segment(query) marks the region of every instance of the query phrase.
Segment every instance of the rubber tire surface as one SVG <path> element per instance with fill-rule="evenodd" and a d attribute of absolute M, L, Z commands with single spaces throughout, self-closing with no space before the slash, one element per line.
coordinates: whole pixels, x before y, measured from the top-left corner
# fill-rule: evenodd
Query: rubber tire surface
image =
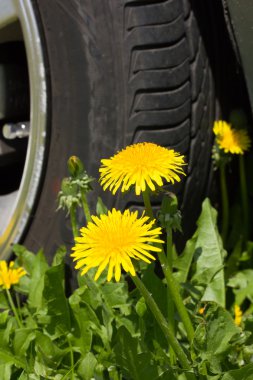
<path fill-rule="evenodd" d="M 212 77 L 209 62 L 195 16 L 188 0 L 141 1 L 117 0 L 100 1 L 96 0 L 36 0 L 34 4 L 44 42 L 49 86 L 49 105 L 48 124 L 50 131 L 50 138 L 48 142 L 48 159 L 46 163 L 40 194 L 24 243 L 31 249 L 36 250 L 43 246 L 49 256 L 60 243 L 71 243 L 70 225 L 62 212 L 55 213 L 56 205 L 56 198 L 62 178 L 67 175 L 66 161 L 70 155 L 78 155 L 85 163 L 87 169 L 93 176 L 98 177 L 98 169 L 101 159 L 111 156 L 118 150 L 134 142 L 151 141 L 167 147 L 172 147 L 188 157 L 187 176 L 176 189 L 181 197 L 185 220 L 193 222 L 202 199 L 205 193 L 209 175 L 212 138 L 211 126 L 214 116 L 214 94 Z M 116 202 L 117 206 L 138 204 L 141 200 L 128 196 L 120 196 L 115 200 L 108 192 L 101 195 L 110 208 Z"/>

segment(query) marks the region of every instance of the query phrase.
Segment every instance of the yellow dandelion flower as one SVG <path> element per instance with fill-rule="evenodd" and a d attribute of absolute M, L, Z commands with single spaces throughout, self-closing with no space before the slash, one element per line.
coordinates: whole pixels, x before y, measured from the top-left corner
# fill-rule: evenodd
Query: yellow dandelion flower
<path fill-rule="evenodd" d="M 134 277 L 136 273 L 131 259 L 142 260 L 149 263 L 156 258 L 148 252 L 152 251 L 160 253 L 161 249 L 148 243 L 163 243 L 163 240 L 158 239 L 158 235 L 162 233 L 160 227 L 152 229 L 155 220 L 149 221 L 148 217 L 143 215 L 139 219 L 137 212 L 131 212 L 127 210 L 122 213 L 115 208 L 106 215 L 96 216 L 92 216 L 92 221 L 88 223 L 87 227 L 80 228 L 81 237 L 75 238 L 76 245 L 72 248 L 74 252 L 71 255 L 77 263 L 75 268 L 78 269 L 82 268 L 81 276 L 85 274 L 93 267 L 98 267 L 95 277 L 96 281 L 107 266 L 108 267 L 107 280 L 110 281 L 114 274 L 116 281 L 119 281 L 121 276 L 121 266 Z"/>
<path fill-rule="evenodd" d="M 237 326 L 240 326 L 241 324 L 242 316 L 243 314 L 240 308 L 237 304 L 235 304 L 234 309 L 234 314 L 235 316 L 234 321 Z"/>
<path fill-rule="evenodd" d="M 218 145 L 220 149 L 224 150 L 225 153 L 238 154 L 242 154 L 250 148 L 251 142 L 247 130 L 243 129 L 237 130 L 232 128 L 231 125 L 224 121 L 215 121 L 213 131 L 216 136 L 216 140 Z"/>
<path fill-rule="evenodd" d="M 1 262 L 0 260 L 0 286 L 1 286 L 6 289 L 10 289 L 11 286 L 19 283 L 20 278 L 24 276 L 26 272 L 22 267 L 16 268 L 14 268 L 14 263 L 12 260 L 10 263 L 8 268 L 8 266 L 7 262 L 2 260 Z"/>
<path fill-rule="evenodd" d="M 173 183 L 180 180 L 179 174 L 185 174 L 182 168 L 185 164 L 183 156 L 173 150 L 162 147 L 153 143 L 144 142 L 131 145 L 119 152 L 109 159 L 105 159 L 101 160 L 102 166 L 99 170 L 100 172 L 100 180 L 104 190 L 108 188 L 114 195 L 120 187 L 122 192 L 127 191 L 133 184 L 135 187 L 135 191 L 136 195 L 139 195 L 146 190 L 146 187 L 150 188 L 153 192 L 156 188 L 156 185 L 161 186 L 163 185 L 163 180 Z"/>
<path fill-rule="evenodd" d="M 203 315 L 205 311 L 205 307 L 202 307 L 198 310 L 199 314 Z"/>
<path fill-rule="evenodd" d="M 216 136 L 218 135 L 222 135 L 223 134 L 227 132 L 225 131 L 231 130 L 231 125 L 224 121 L 220 120 L 216 121 L 214 123 L 213 131 Z"/>

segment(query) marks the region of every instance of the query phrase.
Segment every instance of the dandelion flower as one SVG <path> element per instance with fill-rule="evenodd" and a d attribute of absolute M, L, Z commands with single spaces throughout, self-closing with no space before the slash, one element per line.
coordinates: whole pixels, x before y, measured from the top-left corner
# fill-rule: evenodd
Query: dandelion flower
<path fill-rule="evenodd" d="M 180 180 L 179 174 L 185 174 L 182 168 L 185 164 L 183 156 L 173 150 L 162 147 L 153 143 L 144 142 L 131 145 L 127 147 L 110 158 L 101 160 L 102 166 L 99 170 L 101 174 L 100 177 L 101 184 L 104 190 L 108 188 L 114 195 L 121 185 L 121 191 L 125 193 L 133 184 L 135 187 L 135 191 L 136 195 L 139 195 L 146 190 L 146 186 L 152 191 L 156 190 L 156 185 L 161 186 L 163 185 L 163 180 L 173 183 Z"/>
<path fill-rule="evenodd" d="M 15 262 L 11 261 L 8 268 L 6 261 L 0 261 L 0 286 L 1 286 L 6 289 L 10 289 L 12 285 L 18 284 L 21 277 L 23 277 L 26 273 L 26 272 L 22 267 L 16 268 L 14 268 L 14 263 Z"/>
<path fill-rule="evenodd" d="M 152 229 L 155 220 L 149 221 L 148 217 L 143 215 L 139 219 L 137 212 L 131 212 L 127 210 L 123 212 L 114 209 L 106 215 L 104 214 L 99 217 L 92 215 L 92 221 L 88 223 L 87 227 L 80 228 L 81 237 L 75 238 L 76 245 L 72 248 L 74 252 L 71 255 L 77 263 L 75 268 L 78 269 L 82 268 L 81 275 L 86 274 L 92 267 L 98 267 L 95 277 L 96 281 L 107 266 L 108 267 L 107 280 L 110 281 L 114 274 L 116 281 L 119 281 L 121 276 L 121 267 L 135 277 L 136 273 L 131 259 L 142 260 L 149 263 L 156 258 L 148 252 L 152 251 L 160 253 L 161 249 L 149 244 L 152 243 L 163 243 L 163 240 L 158 239 L 158 235 L 162 233 L 160 227 Z"/>
<path fill-rule="evenodd" d="M 238 154 L 242 154 L 250 148 L 251 142 L 246 129 L 242 129 L 236 130 L 231 127 L 231 125 L 224 121 L 215 121 L 213 131 L 216 136 L 216 140 L 218 145 L 220 149 L 224 150 L 225 153 Z"/>
<path fill-rule="evenodd" d="M 234 307 L 234 312 L 235 316 L 234 321 L 237 326 L 240 326 L 242 318 L 242 312 L 240 308 L 236 303 Z"/>

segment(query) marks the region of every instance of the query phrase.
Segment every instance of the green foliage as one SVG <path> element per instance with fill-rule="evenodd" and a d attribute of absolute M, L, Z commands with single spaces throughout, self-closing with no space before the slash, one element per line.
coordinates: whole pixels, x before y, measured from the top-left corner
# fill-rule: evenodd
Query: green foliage
<path fill-rule="evenodd" d="M 191 371 L 185 371 L 174 356 L 160 327 L 147 305 L 144 297 L 139 294 L 128 277 L 123 276 L 121 282 L 107 282 L 104 273 L 96 283 L 93 279 L 94 274 L 92 270 L 84 276 L 78 276 L 78 287 L 66 296 L 65 262 L 66 248 L 59 247 L 49 266 L 42 249 L 36 255 L 20 245 L 13 246 L 17 264 L 25 269 L 27 273 L 11 291 L 21 322 L 20 327 L 10 306 L 4 288 L 0 292 L 0 360 L 1 380 L 30 379 L 137 380 L 238 380 L 250 380 L 253 375 L 253 320 L 250 314 L 253 295 L 252 289 L 253 271 L 249 269 L 241 269 L 238 260 L 242 263 L 243 249 L 241 240 L 231 253 L 228 260 L 217 229 L 217 212 L 212 208 L 209 200 L 205 200 L 193 237 L 188 241 L 182 254 L 173 253 L 173 275 L 194 325 L 195 332 L 193 342 L 188 342 L 183 323 L 176 310 L 174 312 L 174 333 L 187 356 L 191 366 Z M 168 291 L 160 269 L 157 263 L 140 266 L 142 280 L 164 316 L 168 316 Z M 178 229 L 179 216 L 175 199 L 166 197 L 159 215 L 160 223 L 164 225 L 164 230 Z M 240 327 L 235 325 L 233 313 L 226 309 L 226 284 L 232 291 L 232 302 L 230 293 L 230 308 L 234 303 L 241 305 L 248 303 L 248 312 L 244 316 Z M 97 213 L 102 214 L 108 211 L 100 198 L 97 204 Z"/>
<path fill-rule="evenodd" d="M 42 249 L 36 255 L 18 244 L 13 247 L 17 266 L 23 267 L 27 273 L 9 292 L 0 286 L 0 366 L 1 380 L 21 379 L 94 380 L 253 380 L 253 293 L 252 286 L 253 270 L 244 266 L 252 262 L 253 242 L 245 242 L 238 226 L 239 210 L 235 208 L 235 222 L 225 250 L 217 228 L 217 213 L 208 199 L 204 200 L 195 232 L 186 244 L 182 254 L 177 254 L 172 241 L 172 233 L 177 230 L 181 232 L 181 217 L 176 196 L 165 192 L 158 215 L 158 223 L 167 239 L 167 249 L 158 254 L 161 264 L 157 261 L 151 264 L 143 263 L 135 264 L 141 283 L 148 292 L 138 293 L 138 282 L 134 281 L 136 288 L 129 276 L 123 274 L 120 282 L 107 282 L 103 272 L 97 282 L 93 279 L 95 271 L 91 269 L 85 276 L 78 275 L 78 285 L 70 295 L 66 295 L 65 257 L 68 253 L 65 247 L 60 247 L 49 265 Z M 73 155 L 68 162 L 69 177 L 64 179 L 58 199 L 59 208 L 66 208 L 74 222 L 76 209 L 82 205 L 87 221 L 91 220 L 86 195 L 90 191 L 93 178 L 88 176 L 81 161 Z M 108 211 L 101 198 L 97 198 L 96 211 L 98 217 Z M 244 315 L 234 318 L 234 303 L 242 307 Z M 189 323 L 184 318 L 184 311 L 189 319 Z M 240 115 L 234 114 L 233 118 L 240 119 Z M 78 228 L 73 228 L 74 232 L 78 233 Z M 189 334 L 189 324 L 193 332 Z M 170 340 L 171 333 L 174 340 Z"/>
<path fill-rule="evenodd" d="M 17 328 L 16 322 L 9 310 L 2 312 L 0 322 L 0 365 L 5 366 L 3 370 L 7 377 L 9 373 L 14 373 L 18 368 L 24 371 L 18 373 L 21 377 L 29 375 L 29 378 L 39 378 L 55 379 L 57 375 L 59 379 L 66 378 L 75 374 L 75 378 L 91 378 L 89 374 L 96 372 L 95 367 L 103 365 L 99 362 L 105 359 L 110 361 L 111 350 L 109 340 L 112 334 L 108 332 L 116 317 L 112 312 L 118 308 L 126 313 L 128 309 L 126 305 L 127 291 L 124 284 L 119 284 L 115 292 L 110 296 L 112 292 L 111 283 L 107 286 L 104 292 L 100 291 L 100 286 L 96 285 L 96 289 L 90 290 L 88 286 L 82 286 L 75 291 L 70 298 L 66 298 L 64 286 L 65 282 L 64 265 L 64 249 L 58 250 L 52 262 L 52 266 L 48 265 L 42 250 L 35 255 L 20 246 L 16 246 L 17 261 L 25 268 L 28 274 L 25 283 L 25 287 L 20 285 L 19 289 L 27 295 L 27 301 L 19 311 L 22 317 L 24 328 Z M 93 338 L 97 346 L 98 357 L 93 356 L 90 352 Z M 107 315 L 103 311 L 101 305 L 106 302 L 108 306 Z M 103 325 L 100 319 L 102 315 L 107 324 Z M 95 313 L 100 305 L 99 315 Z M 101 303 L 101 294 L 103 294 L 103 302 Z"/>
<path fill-rule="evenodd" d="M 246 269 L 236 273 L 234 276 L 229 279 L 228 284 L 233 290 L 235 295 L 235 302 L 237 305 L 241 305 L 246 299 L 252 303 L 253 303 L 253 289 L 252 285 L 253 281 L 253 270 L 251 269 Z"/>
<path fill-rule="evenodd" d="M 241 369 L 228 371 L 222 378 L 222 380 L 250 380 L 252 379 L 253 371 L 253 364 L 249 364 L 242 368 Z"/>
<path fill-rule="evenodd" d="M 218 303 L 222 306 L 225 306 L 225 292 L 224 263 L 225 253 L 217 228 L 217 213 L 211 206 L 210 202 L 207 198 L 203 203 L 202 212 L 197 222 L 197 229 L 194 235 L 187 243 L 183 254 L 174 260 L 174 267 L 178 271 L 175 275 L 179 282 L 186 282 L 191 274 L 191 283 L 198 289 L 201 296 L 200 301 L 214 301 Z"/>
<path fill-rule="evenodd" d="M 215 303 L 210 303 L 206 308 L 203 320 L 199 325 L 196 330 L 193 344 L 194 356 L 196 356 L 197 361 L 201 361 L 198 365 L 202 370 L 205 375 L 210 374 L 214 375 L 221 374 L 229 367 L 229 355 L 232 351 L 234 347 L 240 340 L 240 335 L 241 329 L 235 325 L 230 313 Z M 204 362 L 205 366 L 202 366 Z"/>
<path fill-rule="evenodd" d="M 144 352 L 139 349 L 139 338 L 133 338 L 127 330 L 126 328 L 122 327 L 118 330 L 117 337 L 117 343 L 115 347 L 115 354 L 116 362 L 120 367 L 126 379 L 140 380 L 144 379 L 151 380 L 157 379 L 159 376 L 158 369 L 157 365 L 152 364 L 152 355 L 150 351 Z"/>
<path fill-rule="evenodd" d="M 217 212 L 211 207 L 209 200 L 206 200 L 203 204 L 202 213 L 197 223 L 198 227 L 196 236 L 194 262 L 195 260 L 195 271 L 192 282 L 204 287 L 204 293 L 202 297 L 202 301 L 215 301 L 225 307 L 225 292 L 224 273 L 223 269 L 225 252 L 224 252 L 222 244 L 216 225 Z"/>
<path fill-rule="evenodd" d="M 98 197 L 96 208 L 96 211 L 97 215 L 106 214 L 108 210 L 107 208 L 100 197 Z"/>

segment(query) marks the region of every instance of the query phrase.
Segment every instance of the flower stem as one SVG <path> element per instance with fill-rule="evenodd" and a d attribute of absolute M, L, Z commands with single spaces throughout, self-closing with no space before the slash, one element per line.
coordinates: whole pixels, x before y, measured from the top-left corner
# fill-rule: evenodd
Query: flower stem
<path fill-rule="evenodd" d="M 174 304 L 169 287 L 167 287 L 167 306 L 168 324 L 170 327 L 174 335 L 175 335 L 175 331 L 174 308 Z M 172 272 L 172 230 L 169 226 L 166 230 L 167 240 L 167 264 L 170 268 Z M 170 353 L 171 365 L 175 365 L 175 354 L 172 347 L 170 345 L 169 349 Z"/>
<path fill-rule="evenodd" d="M 76 215 L 76 208 L 75 206 L 71 206 L 70 211 L 70 217 L 72 229 L 73 235 L 75 237 L 73 238 L 78 237 L 78 231 Z"/>
<path fill-rule="evenodd" d="M 227 187 L 226 183 L 225 166 L 226 165 L 221 165 L 220 170 L 220 180 L 221 186 L 222 206 L 222 223 L 221 234 L 223 241 L 224 246 L 226 241 L 228 230 L 229 210 L 228 197 Z"/>
<path fill-rule="evenodd" d="M 153 314 L 156 320 L 164 334 L 169 343 L 172 347 L 178 358 L 180 362 L 182 367 L 187 370 L 192 369 L 187 358 L 179 343 L 170 327 L 167 323 L 165 319 L 153 298 L 143 283 L 138 276 L 132 276 L 132 280 L 144 298 L 147 305 Z"/>
<path fill-rule="evenodd" d="M 241 196 L 243 213 L 244 223 L 244 231 L 243 235 L 244 235 L 246 241 L 248 240 L 249 228 L 249 211 L 248 200 L 247 187 L 245 169 L 244 159 L 243 155 L 240 155 L 239 160 L 239 166 L 240 180 Z"/>
<path fill-rule="evenodd" d="M 70 363 L 71 369 L 70 367 L 71 376 L 71 380 L 74 380 L 75 379 L 74 370 L 75 364 L 74 366 L 74 361 L 73 348 L 69 337 L 67 335 L 67 339 L 70 350 Z"/>
<path fill-rule="evenodd" d="M 192 342 L 194 335 L 194 330 L 187 310 L 184 304 L 177 285 L 174 279 L 172 271 L 169 266 L 167 262 L 166 257 L 163 251 L 159 253 L 158 254 L 158 255 L 167 283 L 168 288 L 170 292 L 172 298 L 179 314 L 182 322 L 185 328 L 188 339 L 190 343 Z"/>
<path fill-rule="evenodd" d="M 84 213 L 87 223 L 91 221 L 91 216 L 89 206 L 88 204 L 86 195 L 84 191 L 82 189 L 81 194 L 81 196 L 83 208 Z"/>
<path fill-rule="evenodd" d="M 22 314 L 21 316 L 20 305 L 20 299 L 17 292 L 15 292 L 15 296 L 17 308 L 16 307 L 17 313 L 22 324 L 23 326 Z"/>
<path fill-rule="evenodd" d="M 12 310 L 16 320 L 19 327 L 20 328 L 24 327 L 23 326 L 18 314 L 15 306 L 10 292 L 9 289 L 5 289 L 6 291 L 7 296 L 9 304 Z"/>
<path fill-rule="evenodd" d="M 154 219 L 154 216 L 150 200 L 149 191 L 146 187 L 146 190 L 143 192 L 142 192 L 144 204 L 145 206 L 147 217 L 148 215 L 150 219 Z"/>
<path fill-rule="evenodd" d="M 169 226 L 166 230 L 167 240 L 167 260 L 168 264 L 170 267 L 171 270 L 172 268 L 172 247 L 173 243 L 172 238 L 172 230 Z"/>
<path fill-rule="evenodd" d="M 166 257 L 164 253 L 163 246 L 160 244 L 156 245 L 162 250 L 158 255 L 161 265 L 167 284 L 168 289 L 176 307 L 186 331 L 189 342 L 192 342 L 194 335 L 194 330 L 187 310 L 184 304 L 181 296 L 173 276 L 172 269 L 168 264 Z M 147 215 L 152 219 L 154 219 L 153 213 L 150 200 L 148 191 L 146 190 L 143 194 L 143 198 L 146 209 Z"/>

